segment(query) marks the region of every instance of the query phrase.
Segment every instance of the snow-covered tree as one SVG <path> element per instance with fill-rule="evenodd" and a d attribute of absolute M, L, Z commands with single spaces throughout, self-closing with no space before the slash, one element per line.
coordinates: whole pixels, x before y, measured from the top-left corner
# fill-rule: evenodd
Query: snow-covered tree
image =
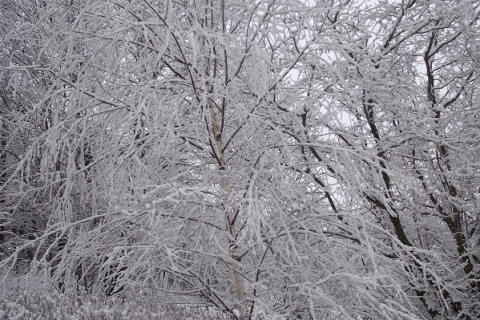
<path fill-rule="evenodd" d="M 4 242 L 17 245 L 1 263 L 10 267 L 26 256 L 31 271 L 43 273 L 61 290 L 80 286 L 92 292 L 100 291 L 108 295 L 145 288 L 159 292 L 158 299 L 187 302 L 202 301 L 242 320 L 259 315 L 304 319 L 474 319 L 479 317 L 479 177 L 478 74 L 479 6 L 476 1 L 238 1 L 81 0 L 40 2 L 10 0 L 4 15 L 12 22 L 2 26 L 1 70 L 2 74 L 2 134 L 0 138 L 1 196 Z M 24 218 L 35 225 L 21 233 L 13 225 L 25 225 Z"/>

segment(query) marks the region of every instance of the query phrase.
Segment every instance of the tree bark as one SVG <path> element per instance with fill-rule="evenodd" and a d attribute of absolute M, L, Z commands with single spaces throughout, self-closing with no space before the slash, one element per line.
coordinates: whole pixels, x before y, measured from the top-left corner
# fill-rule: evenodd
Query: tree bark
<path fill-rule="evenodd" d="M 235 217 L 235 213 L 228 204 L 229 188 L 229 183 L 226 170 L 226 161 L 224 155 L 222 143 L 222 137 L 221 132 L 219 132 L 215 108 L 215 104 L 210 96 L 208 98 L 208 104 L 211 120 L 211 128 L 215 141 L 215 146 L 216 150 L 213 150 L 216 154 L 219 164 L 220 185 L 223 193 L 223 201 L 226 217 L 226 227 L 227 239 L 229 247 L 229 253 L 231 260 L 231 265 L 233 273 L 238 309 L 240 315 L 239 319 L 247 319 L 246 311 L 247 311 L 245 298 L 246 298 L 245 280 L 242 274 L 243 267 L 239 255 L 239 249 L 236 243 Z M 210 93 L 211 91 L 211 84 L 207 84 Z"/>

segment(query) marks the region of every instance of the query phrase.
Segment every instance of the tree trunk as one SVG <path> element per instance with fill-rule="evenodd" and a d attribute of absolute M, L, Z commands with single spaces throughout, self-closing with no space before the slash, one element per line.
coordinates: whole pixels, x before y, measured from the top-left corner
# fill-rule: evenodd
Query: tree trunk
<path fill-rule="evenodd" d="M 216 150 L 212 150 L 217 154 L 219 165 L 220 184 L 223 194 L 223 200 L 226 217 L 226 231 L 228 239 L 229 252 L 231 260 L 231 265 L 233 272 L 235 288 L 240 319 L 246 319 L 246 292 L 244 280 L 242 273 L 242 266 L 239 255 L 239 249 L 236 243 L 235 217 L 235 213 L 228 204 L 229 186 L 226 169 L 226 163 L 222 147 L 221 132 L 219 132 L 215 109 L 215 104 L 210 96 L 208 99 L 208 104 L 211 120 L 211 127 L 213 135 L 215 139 L 215 144 Z M 211 85 L 207 83 L 208 91 L 211 92 Z"/>

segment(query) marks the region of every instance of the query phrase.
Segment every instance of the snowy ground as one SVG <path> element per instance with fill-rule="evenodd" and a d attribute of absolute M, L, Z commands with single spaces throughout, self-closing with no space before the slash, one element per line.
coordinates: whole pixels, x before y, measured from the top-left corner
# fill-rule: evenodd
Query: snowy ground
<path fill-rule="evenodd" d="M 2 281 L 0 291 L 0 320 L 99 320 L 162 319 L 204 320 L 223 319 L 229 319 L 228 317 L 209 308 L 181 304 L 160 304 L 150 297 L 139 294 L 121 299 L 115 297 L 107 298 L 93 295 L 63 294 L 51 289 L 46 289 L 41 280 L 37 279 L 23 279 L 17 274 L 9 274 L 5 279 L 5 272 L 0 272 Z"/>

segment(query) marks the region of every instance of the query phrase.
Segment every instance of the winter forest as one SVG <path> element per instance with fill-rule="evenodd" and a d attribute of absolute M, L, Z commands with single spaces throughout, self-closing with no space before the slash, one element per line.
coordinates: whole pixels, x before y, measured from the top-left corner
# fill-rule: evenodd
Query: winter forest
<path fill-rule="evenodd" d="M 122 304 L 135 297 L 160 304 L 181 304 L 193 310 L 214 310 L 219 319 L 320 319 L 324 320 L 411 319 L 480 319 L 480 2 L 473 0 L 1 0 L 0 5 L 0 264 L 4 281 L 14 275 L 43 282 L 45 290 L 82 298 L 117 299 Z"/>

